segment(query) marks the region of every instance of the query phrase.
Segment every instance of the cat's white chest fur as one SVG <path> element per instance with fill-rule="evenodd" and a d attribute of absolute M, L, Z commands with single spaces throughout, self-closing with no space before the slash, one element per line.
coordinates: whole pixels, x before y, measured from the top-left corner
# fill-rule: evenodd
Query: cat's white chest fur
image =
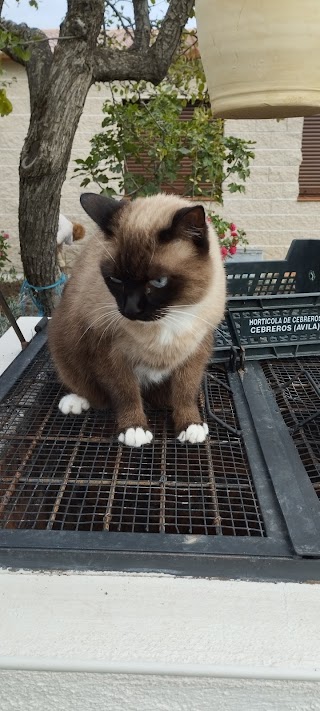
<path fill-rule="evenodd" d="M 140 384 L 143 385 L 160 384 L 164 380 L 170 375 L 170 369 L 163 370 L 157 369 L 153 369 L 143 365 L 139 365 L 135 367 L 135 374 Z"/>
<path fill-rule="evenodd" d="M 170 346 L 176 342 L 178 338 L 190 334 L 196 346 L 201 340 L 203 336 L 203 332 L 206 330 L 206 326 L 198 316 L 199 304 L 192 306 L 176 308 L 172 308 L 169 312 L 160 322 L 160 327 L 158 339 L 159 341 L 159 346 Z"/>
<path fill-rule="evenodd" d="M 206 329 L 199 320 L 197 314 L 199 306 L 195 305 L 187 308 L 183 307 L 176 310 L 174 309 L 159 321 L 159 329 L 155 341 L 156 350 L 160 350 L 163 355 L 168 354 L 168 363 L 172 362 L 172 366 L 164 369 L 160 369 L 149 367 L 145 365 L 137 365 L 135 368 L 135 374 L 140 384 L 147 386 L 153 384 L 159 384 L 168 378 L 178 361 L 182 361 L 194 352 L 203 337 L 203 333 Z M 184 336 L 189 336 L 187 342 L 179 340 Z"/>

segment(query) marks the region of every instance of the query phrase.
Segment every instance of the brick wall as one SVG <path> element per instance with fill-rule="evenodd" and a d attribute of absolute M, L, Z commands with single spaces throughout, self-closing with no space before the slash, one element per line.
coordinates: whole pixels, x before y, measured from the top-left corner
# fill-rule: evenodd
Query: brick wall
<path fill-rule="evenodd" d="M 318 238 L 320 234 L 320 202 L 298 202 L 299 187 L 298 181 L 301 158 L 301 144 L 303 124 L 303 118 L 293 118 L 280 121 L 272 120 L 229 120 L 225 122 L 225 130 L 227 134 L 257 141 L 254 150 L 256 156 L 252 166 L 250 179 L 246 183 L 246 194 L 224 192 L 224 214 L 246 230 L 251 245 L 263 248 L 264 256 L 268 258 L 284 256 L 293 238 Z"/>
<path fill-rule="evenodd" d="M 226 121 L 225 128 L 226 133 L 256 141 L 255 151 L 256 156 L 244 195 L 224 193 L 224 215 L 246 230 L 251 245 L 263 249 L 265 256 L 270 258 L 284 255 L 292 239 L 300 237 L 317 237 L 320 233 L 320 202 L 298 202 L 298 176 L 301 159 L 301 142 L 303 118 L 280 121 Z M 5 65 L 8 79 L 12 74 L 17 80 L 10 89 L 10 97 L 13 102 L 14 109 L 11 115 L 0 120 L 0 228 L 10 232 L 12 246 L 11 257 L 17 270 L 21 270 L 18 235 L 18 174 L 19 156 L 28 127 L 29 113 L 29 99 L 25 69 L 6 60 Z M 83 223 L 89 236 L 94 228 L 92 223 L 82 210 L 79 202 L 80 180 L 72 178 L 75 158 L 84 157 L 89 153 L 91 136 L 100 129 L 102 116 L 101 108 L 108 95 L 108 88 L 103 85 L 91 87 L 83 114 L 76 133 L 69 168 L 62 192 L 61 210 L 69 219 Z M 67 261 L 70 262 L 75 251 L 81 248 L 80 244 L 67 250 Z"/>

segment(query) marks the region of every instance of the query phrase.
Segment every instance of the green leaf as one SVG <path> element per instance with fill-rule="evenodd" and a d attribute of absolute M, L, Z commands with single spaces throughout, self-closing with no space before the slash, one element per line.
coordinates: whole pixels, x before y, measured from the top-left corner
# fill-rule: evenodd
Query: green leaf
<path fill-rule="evenodd" d="M 17 44 L 12 48 L 14 48 L 14 52 L 17 57 L 23 61 L 28 61 L 30 58 L 30 51 L 27 49 L 25 49 Z"/>
<path fill-rule="evenodd" d="M 10 114 L 12 112 L 13 108 L 11 101 L 7 98 L 6 91 L 3 87 L 1 90 L 0 88 L 0 115 L 3 116 Z"/>
<path fill-rule="evenodd" d="M 86 187 L 90 182 L 90 178 L 84 178 L 84 179 L 81 183 L 80 185 L 83 187 Z"/>

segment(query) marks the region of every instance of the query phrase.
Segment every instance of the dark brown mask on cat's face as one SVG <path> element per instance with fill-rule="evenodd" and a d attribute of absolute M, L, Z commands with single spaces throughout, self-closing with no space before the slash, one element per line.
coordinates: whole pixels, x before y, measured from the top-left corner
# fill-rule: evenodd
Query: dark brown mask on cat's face
<path fill-rule="evenodd" d="M 176 211 L 176 201 L 171 203 L 167 196 L 160 195 L 149 198 L 141 198 L 131 202 L 123 200 L 119 202 L 103 196 L 88 193 L 81 196 L 81 205 L 104 233 L 105 255 L 99 266 L 108 289 L 115 298 L 120 313 L 130 320 L 153 321 L 164 315 L 167 307 L 175 305 L 191 305 L 201 300 L 205 294 L 208 282 L 209 242 L 204 210 L 201 205 L 186 206 Z"/>

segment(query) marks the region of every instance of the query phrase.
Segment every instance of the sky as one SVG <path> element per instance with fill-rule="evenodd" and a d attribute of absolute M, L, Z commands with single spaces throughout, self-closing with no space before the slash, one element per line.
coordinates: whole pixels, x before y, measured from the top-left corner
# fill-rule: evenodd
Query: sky
<path fill-rule="evenodd" d="M 18 3 L 14 0 L 5 0 L 3 12 L 4 17 L 18 23 L 23 22 L 32 27 L 37 27 L 41 29 L 45 29 L 58 28 L 66 11 L 67 4 L 67 0 L 40 0 L 38 10 L 29 6 L 28 0 L 22 0 Z"/>
<path fill-rule="evenodd" d="M 4 17 L 15 22 L 23 22 L 32 27 L 37 27 L 41 29 L 49 29 L 58 28 L 65 14 L 67 5 L 67 0 L 38 0 L 39 5 L 39 9 L 37 10 L 29 6 L 28 0 L 22 0 L 18 3 L 14 0 L 5 0 L 3 14 Z M 157 0 L 156 5 L 152 12 L 154 17 L 160 18 L 165 10 L 167 5 L 166 0 Z M 129 14 L 132 3 L 125 0 L 121 3 L 124 7 L 124 12 Z"/>

